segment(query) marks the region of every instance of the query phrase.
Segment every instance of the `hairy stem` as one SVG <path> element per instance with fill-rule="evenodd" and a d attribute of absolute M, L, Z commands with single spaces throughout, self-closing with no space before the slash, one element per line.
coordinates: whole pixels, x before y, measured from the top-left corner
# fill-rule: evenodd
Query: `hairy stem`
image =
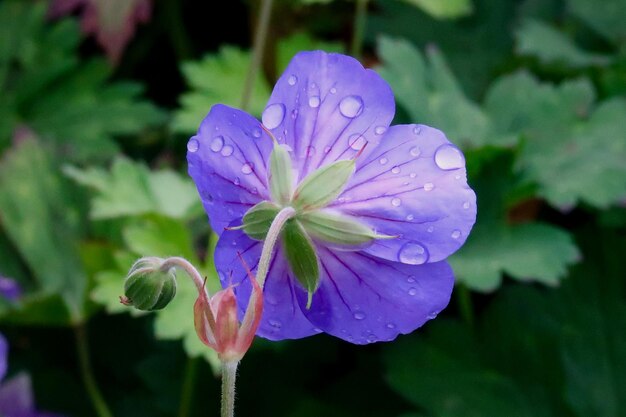
<path fill-rule="evenodd" d="M 284 225 L 287 221 L 294 216 L 296 212 L 294 208 L 290 207 L 284 207 L 277 215 L 274 219 L 270 227 L 263 245 L 262 251 L 257 270 L 257 280 L 262 288 L 263 287 L 268 271 L 274 248 Z"/>
<path fill-rule="evenodd" d="M 246 77 L 241 102 L 241 109 L 245 111 L 249 105 L 257 73 L 261 65 L 268 30 L 270 22 L 272 6 L 273 0 L 261 0 L 261 7 L 259 20 L 256 27 L 253 44 L 253 53 Z"/>
<path fill-rule="evenodd" d="M 234 417 L 234 412 L 235 388 L 236 374 L 238 363 L 237 361 L 224 361 L 222 364 L 222 390 L 221 417 Z"/>
<path fill-rule="evenodd" d="M 197 372 L 199 358 L 189 357 L 187 362 L 182 389 L 178 417 L 189 417 L 190 415 L 193 396 Z"/>
<path fill-rule="evenodd" d="M 185 271 L 193 281 L 199 293 L 206 292 L 205 284 L 204 280 L 201 275 L 198 271 L 190 262 L 185 259 L 181 257 L 171 257 L 166 259 L 161 267 L 161 269 L 165 271 L 171 268 L 179 268 Z M 207 296 L 208 299 L 208 293 Z"/>
<path fill-rule="evenodd" d="M 84 324 L 77 324 L 74 328 L 77 350 L 81 374 L 89 397 L 98 417 L 112 417 L 112 414 L 98 386 L 94 377 L 89 354 L 89 349 L 86 328 Z"/>
<path fill-rule="evenodd" d="M 351 47 L 351 53 L 355 58 L 360 59 L 362 54 L 362 48 L 366 22 L 367 12 L 367 6 L 368 0 L 356 0 L 356 4 L 353 25 L 353 33 Z"/>

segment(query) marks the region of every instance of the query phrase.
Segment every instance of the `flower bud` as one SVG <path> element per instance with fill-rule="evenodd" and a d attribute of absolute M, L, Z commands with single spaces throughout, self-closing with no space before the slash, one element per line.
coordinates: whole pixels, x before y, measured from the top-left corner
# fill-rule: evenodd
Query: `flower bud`
<path fill-rule="evenodd" d="M 127 276 L 124 287 L 125 291 L 125 295 L 121 300 L 125 305 L 133 306 L 139 310 L 150 311 L 162 309 L 174 298 L 176 291 L 176 285 L 175 268 L 165 265 L 163 259 L 155 257 L 140 258 L 131 268 Z"/>

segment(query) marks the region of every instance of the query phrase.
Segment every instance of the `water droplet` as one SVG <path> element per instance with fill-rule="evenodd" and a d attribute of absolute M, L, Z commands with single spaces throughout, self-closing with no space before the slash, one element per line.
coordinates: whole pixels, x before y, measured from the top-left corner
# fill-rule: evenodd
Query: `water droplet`
<path fill-rule="evenodd" d="M 391 169 L 391 171 L 393 174 L 397 174 L 400 173 L 401 169 L 399 168 L 401 167 L 395 166 Z"/>
<path fill-rule="evenodd" d="M 194 153 L 192 152 L 196 152 L 199 148 L 199 143 L 197 139 L 193 138 L 188 141 L 187 146 L 188 151 Z"/>
<path fill-rule="evenodd" d="M 380 135 L 384 133 L 386 131 L 386 127 L 382 126 L 377 126 L 375 129 L 375 134 Z"/>
<path fill-rule="evenodd" d="M 421 127 L 417 126 L 416 125 L 413 129 L 413 133 L 417 135 L 419 135 L 421 132 Z"/>
<path fill-rule="evenodd" d="M 280 103 L 275 103 L 265 108 L 262 115 L 262 123 L 269 129 L 273 129 L 279 126 L 282 122 L 284 118 L 285 112 L 285 106 Z"/>
<path fill-rule="evenodd" d="M 246 163 L 242 165 L 241 172 L 246 175 L 251 174 L 253 171 L 253 164 L 249 163 Z"/>
<path fill-rule="evenodd" d="M 233 154 L 234 150 L 233 146 L 227 145 L 222 148 L 221 153 L 223 156 L 227 157 Z"/>
<path fill-rule="evenodd" d="M 319 328 L 313 328 L 313 331 L 317 333 L 319 333 L 324 332 Z"/>
<path fill-rule="evenodd" d="M 367 141 L 363 136 L 357 133 L 358 134 L 354 134 L 349 137 L 349 146 L 354 150 L 358 151 L 362 149 L 365 145 Z"/>
<path fill-rule="evenodd" d="M 425 183 L 423 187 L 425 191 L 430 191 L 434 189 L 434 184 L 432 183 Z"/>
<path fill-rule="evenodd" d="M 456 180 L 459 180 L 463 177 L 459 174 L 456 174 L 455 177 Z"/>
<path fill-rule="evenodd" d="M 435 162 L 438 167 L 443 170 L 452 170 L 464 167 L 465 162 L 464 157 L 460 150 L 456 147 L 452 145 L 446 144 L 439 147 L 435 152 L 435 157 L 434 155 Z"/>
<path fill-rule="evenodd" d="M 216 136 L 212 141 L 210 145 L 210 149 L 214 152 L 218 152 L 223 149 L 224 144 L 224 140 L 222 136 Z"/>
<path fill-rule="evenodd" d="M 438 311 L 434 311 L 430 313 L 427 316 L 427 318 L 431 320 L 436 318 L 439 312 Z"/>
<path fill-rule="evenodd" d="M 258 138 L 260 138 L 262 133 L 261 134 L 261 130 L 257 128 L 255 128 L 252 132 L 253 137 Z"/>
<path fill-rule="evenodd" d="M 349 118 L 353 118 L 357 116 L 361 113 L 363 106 L 363 101 L 361 97 L 354 95 L 352 96 L 348 96 L 342 99 L 339 104 L 339 108 L 342 115 Z"/>
<path fill-rule="evenodd" d="M 312 89 L 312 90 L 317 88 L 317 84 L 313 82 L 313 83 L 310 84 L 310 89 Z"/>
<path fill-rule="evenodd" d="M 311 98 L 310 96 L 308 103 L 310 107 L 315 108 L 319 107 L 320 103 L 320 98 L 317 96 L 312 96 Z"/>
<path fill-rule="evenodd" d="M 255 187 L 253 187 L 251 191 L 251 192 L 253 195 L 257 195 L 258 193 L 258 189 Z"/>
<path fill-rule="evenodd" d="M 372 335 L 371 335 L 367 337 L 367 342 L 369 343 L 373 343 L 377 341 L 378 340 L 376 336 Z"/>
<path fill-rule="evenodd" d="M 271 326 L 277 329 L 280 329 L 282 327 L 282 323 L 279 321 L 270 319 L 268 322 L 270 325 Z"/>
<path fill-rule="evenodd" d="M 434 231 L 434 227 L 433 226 L 429 226 L 427 229 L 427 232 L 432 233 Z"/>
<path fill-rule="evenodd" d="M 415 278 L 414 276 L 410 276 L 407 278 L 407 282 L 412 283 L 416 282 Z"/>
<path fill-rule="evenodd" d="M 234 184 L 238 186 L 239 184 L 240 186 L 240 181 L 239 177 L 236 177 L 234 181 L 233 182 Z"/>
<path fill-rule="evenodd" d="M 294 109 L 291 114 L 292 119 L 296 119 L 298 115 L 298 110 L 296 109 Z"/>
<path fill-rule="evenodd" d="M 357 312 L 353 314 L 354 318 L 358 320 L 362 320 L 365 319 L 366 315 L 363 313 L 361 312 Z"/>
<path fill-rule="evenodd" d="M 418 290 L 416 288 L 412 287 L 408 290 L 408 294 L 412 296 L 415 296 L 418 292 Z"/>
<path fill-rule="evenodd" d="M 469 209 L 470 207 L 470 203 L 468 202 L 464 202 L 463 204 L 463 208 L 465 209 Z"/>
<path fill-rule="evenodd" d="M 298 79 L 297 78 L 295 75 L 290 75 L 287 81 L 290 86 L 294 86 L 297 82 Z"/>
<path fill-rule="evenodd" d="M 414 219 L 414 215 L 410 214 L 406 216 L 406 220 L 411 221 Z"/>
<path fill-rule="evenodd" d="M 402 202 L 401 199 L 396 197 L 397 198 L 393 198 L 391 201 L 392 206 L 396 207 L 400 206 Z"/>
<path fill-rule="evenodd" d="M 310 157 L 314 155 L 316 151 L 315 147 L 312 146 L 308 146 L 306 150 L 306 156 L 309 157 Z"/>
<path fill-rule="evenodd" d="M 414 172 L 413 172 L 409 174 L 410 178 L 414 178 L 418 175 Z"/>
<path fill-rule="evenodd" d="M 379 161 L 380 164 L 383 165 L 387 164 L 388 163 L 388 159 L 386 158 L 381 158 Z"/>
<path fill-rule="evenodd" d="M 410 150 L 410 154 L 415 157 L 417 157 L 421 154 L 421 150 L 418 146 L 414 147 Z"/>
<path fill-rule="evenodd" d="M 387 323 L 386 327 L 390 329 L 394 329 L 396 327 L 395 324 L 391 323 Z"/>
<path fill-rule="evenodd" d="M 327 147 L 324 148 L 324 153 L 326 153 L 326 154 L 330 152 L 332 148 L 327 146 Z"/>
<path fill-rule="evenodd" d="M 451 235 L 452 238 L 454 239 L 458 239 L 461 235 L 461 231 L 459 230 L 454 230 Z"/>
<path fill-rule="evenodd" d="M 337 91 L 337 89 L 333 87 L 330 89 L 330 93 L 333 94 L 335 94 Z"/>
<path fill-rule="evenodd" d="M 413 241 L 409 241 L 403 245 L 400 249 L 398 253 L 398 260 L 401 262 L 406 264 L 417 265 L 425 263 L 428 259 L 429 255 L 425 247 L 417 242 Z"/>

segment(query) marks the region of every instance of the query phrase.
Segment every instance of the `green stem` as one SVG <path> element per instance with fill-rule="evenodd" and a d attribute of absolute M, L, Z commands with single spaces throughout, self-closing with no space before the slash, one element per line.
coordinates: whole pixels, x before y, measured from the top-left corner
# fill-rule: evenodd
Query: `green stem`
<path fill-rule="evenodd" d="M 224 361 L 222 364 L 222 394 L 221 413 L 221 417 L 234 417 L 234 412 L 235 388 L 236 374 L 238 363 L 237 361 Z"/>
<path fill-rule="evenodd" d="M 77 324 L 74 328 L 78 356 L 81 374 L 88 394 L 98 417 L 112 417 L 112 414 L 102 395 L 94 377 L 89 354 L 89 350 L 87 334 L 87 330 L 84 324 Z"/>
<path fill-rule="evenodd" d="M 263 245 L 261 255 L 258 266 L 256 279 L 261 287 L 263 287 L 269 268 L 270 263 L 273 253 L 273 251 L 284 225 L 288 220 L 294 216 L 296 212 L 294 208 L 290 207 L 285 207 L 278 213 L 272 222 Z"/>
<path fill-rule="evenodd" d="M 198 365 L 198 358 L 188 357 L 187 363 L 181 395 L 181 398 L 178 416 L 181 417 L 189 417 L 190 415 L 191 408 L 193 397 Z"/>
<path fill-rule="evenodd" d="M 257 24 L 253 45 L 253 52 L 251 62 L 246 77 L 241 102 L 241 109 L 245 111 L 249 105 L 256 78 L 256 75 L 262 63 L 263 51 L 264 49 L 271 16 L 272 4 L 273 0 L 261 0 L 261 8 L 259 20 Z"/>
<path fill-rule="evenodd" d="M 353 25 L 353 33 L 351 47 L 351 53 L 353 57 L 360 59 L 362 54 L 362 49 L 365 30 L 367 13 L 367 6 L 368 0 L 356 0 L 356 4 Z"/>
<path fill-rule="evenodd" d="M 461 315 L 464 321 L 470 326 L 474 326 L 474 317 L 473 304 L 471 296 L 471 292 L 467 286 L 460 283 L 457 287 L 457 298 Z"/>

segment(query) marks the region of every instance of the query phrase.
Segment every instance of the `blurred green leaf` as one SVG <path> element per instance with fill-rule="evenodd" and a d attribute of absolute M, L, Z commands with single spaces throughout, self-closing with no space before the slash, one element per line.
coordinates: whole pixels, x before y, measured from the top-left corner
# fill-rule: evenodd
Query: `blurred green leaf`
<path fill-rule="evenodd" d="M 575 16 L 586 23 L 597 32 L 618 45 L 624 45 L 626 42 L 626 25 L 623 24 L 626 20 L 626 3 L 622 0 L 567 0 L 568 10 Z"/>
<path fill-rule="evenodd" d="M 305 32 L 299 32 L 280 40 L 277 45 L 277 67 L 280 72 L 284 71 L 291 60 L 298 52 L 309 50 L 322 50 L 326 52 L 334 52 L 341 53 L 345 52 L 344 45 L 338 42 L 334 42 L 322 41 L 315 39 Z"/>
<path fill-rule="evenodd" d="M 439 19 L 452 19 L 462 17 L 471 14 L 473 10 L 471 0 L 402 0 L 417 7 L 433 17 Z"/>
<path fill-rule="evenodd" d="M 626 118 L 626 99 L 612 99 L 593 106 L 594 92 L 592 85 L 585 79 L 564 82 L 558 86 L 540 82 L 526 72 L 519 72 L 500 79 L 494 83 L 487 95 L 486 108 L 500 134 L 517 134 L 523 141 L 522 151 L 517 162 L 517 167 L 528 179 L 539 184 L 539 194 L 555 206 L 565 209 L 571 208 L 580 200 L 596 206 L 605 207 L 626 197 L 626 136 L 623 130 L 623 122 Z"/>
<path fill-rule="evenodd" d="M 0 220 L 7 235 L 34 275 L 42 291 L 48 294 L 60 294 L 70 310 L 73 320 L 83 319 L 83 306 L 86 287 L 86 278 L 78 250 L 81 233 L 80 226 L 81 215 L 77 207 L 76 195 L 41 145 L 33 139 L 26 139 L 5 154 L 0 164 Z"/>
<path fill-rule="evenodd" d="M 430 48 L 427 52 L 427 62 L 418 50 L 407 41 L 381 37 L 378 46 L 378 53 L 384 63 L 379 69 L 380 75 L 389 82 L 396 96 L 396 100 L 406 111 L 413 121 L 434 126 L 443 130 L 453 142 L 467 146 L 482 146 L 489 127 L 489 121 L 480 107 L 470 101 L 464 94 L 441 53 L 435 48 Z"/>
<path fill-rule="evenodd" d="M 114 160 L 110 172 L 98 167 L 82 169 L 67 165 L 63 171 L 76 182 L 94 189 L 96 194 L 92 202 L 91 215 L 92 219 L 102 219 L 150 213 L 158 213 L 175 218 L 186 218 L 198 211 L 199 201 L 195 187 L 190 179 L 170 170 L 150 171 L 146 166 L 139 162 L 135 162 L 123 157 L 119 157 Z"/>
<path fill-rule="evenodd" d="M 601 66 L 609 64 L 611 60 L 609 56 L 598 54 L 590 53 L 581 49 L 569 38 L 564 34 L 552 27 L 542 22 L 534 20 L 525 20 L 516 33 L 517 47 L 518 54 L 536 56 L 543 64 L 559 64 L 567 67 L 576 68 L 592 66 Z"/>
<path fill-rule="evenodd" d="M 186 134 L 191 134 L 197 131 L 199 125 L 213 105 L 219 103 L 239 108 L 241 101 L 246 77 L 250 63 L 251 56 L 248 51 L 244 51 L 232 46 L 222 46 L 216 55 L 208 55 L 199 61 L 189 62 L 182 64 L 182 71 L 191 90 L 183 94 L 180 98 L 181 108 L 175 114 L 173 125 L 174 130 Z M 258 72 L 251 97 L 249 109 L 250 113 L 259 117 L 269 97 L 270 88 L 260 72 Z"/>
<path fill-rule="evenodd" d="M 73 161 L 103 160 L 113 155 L 118 149 L 113 137 L 140 133 L 144 128 L 164 121 L 164 114 L 150 103 L 138 100 L 142 90 L 139 84 L 126 82 L 106 83 L 111 74 L 111 67 L 102 60 L 78 61 L 77 48 L 80 37 L 78 25 L 72 20 L 64 20 L 51 26 L 46 24 L 46 2 L 35 3 L 13 0 L 0 2 L 0 150 L 7 147 L 11 135 L 19 135 L 19 129 L 25 126 L 34 130 L 41 138 L 53 140 L 58 151 Z"/>

